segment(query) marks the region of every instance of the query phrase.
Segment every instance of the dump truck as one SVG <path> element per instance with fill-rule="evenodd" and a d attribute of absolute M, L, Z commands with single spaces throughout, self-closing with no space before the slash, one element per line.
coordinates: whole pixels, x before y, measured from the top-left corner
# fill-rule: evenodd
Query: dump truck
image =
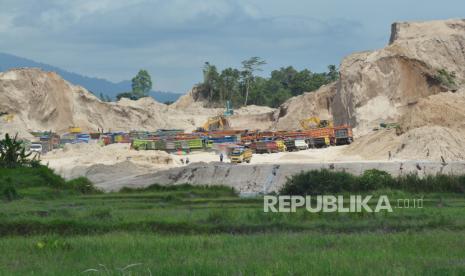
<path fill-rule="evenodd" d="M 283 140 L 277 140 L 275 141 L 278 149 L 278 151 L 283 152 L 284 152 L 288 149 L 287 148 Z"/>
<path fill-rule="evenodd" d="M 299 150 L 307 150 L 309 147 L 305 140 L 303 139 L 296 139 L 295 141 L 294 139 L 295 147 Z"/>
<path fill-rule="evenodd" d="M 230 155 L 231 163 L 244 163 L 242 162 L 250 163 L 253 155 L 252 150 L 248 149 L 244 147 L 235 147 L 232 151 Z"/>
<path fill-rule="evenodd" d="M 331 141 L 330 137 L 326 136 L 322 136 L 324 137 L 311 137 L 307 139 L 306 138 L 306 142 L 310 148 L 322 148 L 327 147 L 331 145 Z"/>
<path fill-rule="evenodd" d="M 278 148 L 277 143 L 274 141 L 260 141 L 256 142 L 256 153 L 275 153 L 279 151 Z"/>
<path fill-rule="evenodd" d="M 353 139 L 352 127 L 346 125 L 344 126 L 339 126 L 334 128 L 334 133 L 335 139 L 334 143 L 337 145 L 341 145 L 348 144 L 352 143 Z"/>
<path fill-rule="evenodd" d="M 286 146 L 287 151 L 293 152 L 291 151 L 296 151 L 300 150 L 296 147 L 295 142 L 295 140 L 293 139 L 286 139 L 284 142 Z"/>

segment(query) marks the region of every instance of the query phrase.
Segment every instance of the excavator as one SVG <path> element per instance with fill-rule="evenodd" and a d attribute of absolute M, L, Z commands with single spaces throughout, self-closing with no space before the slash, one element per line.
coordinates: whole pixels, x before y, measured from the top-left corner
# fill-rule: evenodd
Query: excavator
<path fill-rule="evenodd" d="M 223 115 L 219 115 L 212 117 L 208 118 L 207 122 L 204 123 L 202 127 L 197 130 L 198 131 L 211 131 L 226 130 L 230 128 L 230 124 L 228 119 Z"/>
<path fill-rule="evenodd" d="M 230 100 L 227 100 L 225 104 L 226 106 L 226 108 L 224 112 L 224 116 L 230 116 L 234 115 L 234 110 L 233 112 L 232 104 Z"/>
<path fill-rule="evenodd" d="M 318 117 L 314 117 L 316 116 L 300 120 L 299 122 L 303 130 L 307 130 L 319 128 L 333 127 L 333 122 L 330 120 L 322 120 Z"/>
<path fill-rule="evenodd" d="M 227 117 L 232 116 L 234 113 L 232 106 L 231 101 L 227 100 L 225 105 L 225 109 L 224 113 L 213 117 L 208 118 L 207 122 L 204 123 L 203 126 L 197 129 L 197 132 L 213 131 L 217 131 L 226 130 L 230 129 L 230 125 L 229 121 Z"/>

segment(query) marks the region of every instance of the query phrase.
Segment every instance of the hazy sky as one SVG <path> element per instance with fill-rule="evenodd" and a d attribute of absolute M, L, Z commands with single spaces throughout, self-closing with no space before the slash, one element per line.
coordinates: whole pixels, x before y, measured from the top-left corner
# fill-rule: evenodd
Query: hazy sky
<path fill-rule="evenodd" d="M 60 67 L 67 70 L 90 76 L 102 77 L 114 81 L 129 79 L 141 68 L 149 70 L 154 81 L 154 89 L 184 93 L 194 84 L 201 80 L 201 68 L 206 60 L 220 68 L 240 65 L 240 61 L 252 56 L 260 56 L 268 62 L 263 73 L 282 66 L 292 65 L 299 69 L 308 68 L 315 72 L 325 70 L 328 64 L 339 64 L 341 59 L 352 52 L 367 50 L 383 47 L 389 39 L 390 24 L 395 21 L 427 20 L 465 17 L 465 0 L 393 0 L 387 1 L 365 0 L 204 0 L 123 0 L 0 0 L 0 52 L 13 54 Z"/>

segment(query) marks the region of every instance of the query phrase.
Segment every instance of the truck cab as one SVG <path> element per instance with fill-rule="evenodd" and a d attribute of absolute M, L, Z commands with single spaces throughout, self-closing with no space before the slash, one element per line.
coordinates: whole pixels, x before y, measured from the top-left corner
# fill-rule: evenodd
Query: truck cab
<path fill-rule="evenodd" d="M 230 155 L 231 163 L 244 163 L 242 162 L 250 163 L 253 153 L 252 155 L 252 150 L 242 147 L 237 147 L 233 149 Z"/>
<path fill-rule="evenodd" d="M 41 154 L 43 150 L 43 147 L 41 143 L 31 143 L 29 151 L 32 153 L 37 153 Z"/>
<path fill-rule="evenodd" d="M 295 143 L 295 147 L 299 150 L 307 150 L 309 148 L 307 143 L 306 143 L 304 139 L 297 139 L 293 142 Z"/>

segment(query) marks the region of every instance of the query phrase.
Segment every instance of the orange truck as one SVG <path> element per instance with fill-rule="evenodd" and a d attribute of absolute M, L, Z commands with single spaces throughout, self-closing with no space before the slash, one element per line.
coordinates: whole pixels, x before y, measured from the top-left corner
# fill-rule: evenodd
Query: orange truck
<path fill-rule="evenodd" d="M 342 125 L 340 126 L 334 127 L 334 144 L 338 145 L 349 144 L 353 142 L 353 135 L 352 128 L 348 125 Z"/>

